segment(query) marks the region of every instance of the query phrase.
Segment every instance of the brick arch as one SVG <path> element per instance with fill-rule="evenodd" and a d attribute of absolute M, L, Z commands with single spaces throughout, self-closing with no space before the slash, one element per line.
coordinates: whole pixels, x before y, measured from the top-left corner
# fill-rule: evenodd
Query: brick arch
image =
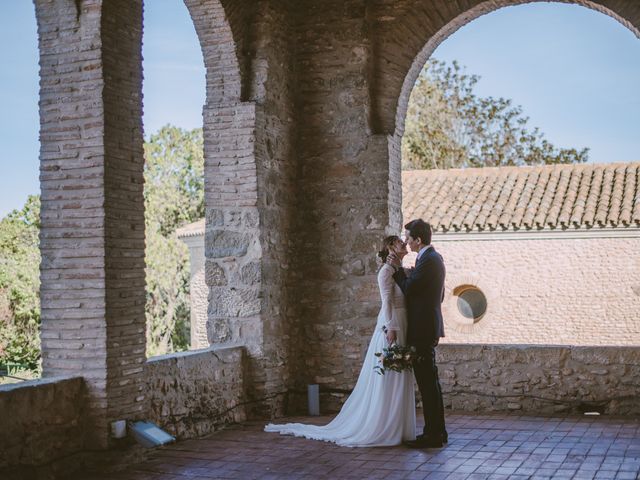
<path fill-rule="evenodd" d="M 203 108 L 205 199 L 206 209 L 255 206 L 257 198 L 254 186 L 257 182 L 253 159 L 251 133 L 255 128 L 255 109 L 253 103 L 245 101 L 249 95 L 251 55 L 247 54 L 251 43 L 250 32 L 255 9 L 253 2 L 243 2 L 239 0 L 184 0 L 194 25 L 202 51 L 206 74 L 206 100 Z"/>
<path fill-rule="evenodd" d="M 183 0 L 186 6 L 194 24 L 201 47 L 206 71 L 206 97 L 207 105 L 217 105 L 235 103 L 247 98 L 248 94 L 249 56 L 247 52 L 249 41 L 249 19 L 253 17 L 253 2 L 242 2 L 230 0 Z"/>
<path fill-rule="evenodd" d="M 409 98 L 415 82 L 422 68 L 437 46 L 449 36 L 463 26 L 481 16 L 507 6 L 513 6 L 536 2 L 541 0 L 493 0 L 470 2 L 471 6 L 467 9 L 452 7 L 453 2 L 439 2 L 435 8 L 432 3 L 426 4 L 417 0 L 405 3 L 400 14 L 396 13 L 391 22 L 387 13 L 382 8 L 375 17 L 388 21 L 378 21 L 377 29 L 381 32 L 376 48 L 379 53 L 379 59 L 374 67 L 375 73 L 375 82 L 372 87 L 372 95 L 374 111 L 372 115 L 372 129 L 378 133 L 393 134 L 397 139 L 402 137 Z M 558 0 L 558 3 L 569 3 L 583 6 L 597 11 L 614 18 L 640 38 L 640 12 L 633 2 L 594 1 L 584 0 Z M 399 39 L 402 39 L 402 47 L 398 47 Z"/>

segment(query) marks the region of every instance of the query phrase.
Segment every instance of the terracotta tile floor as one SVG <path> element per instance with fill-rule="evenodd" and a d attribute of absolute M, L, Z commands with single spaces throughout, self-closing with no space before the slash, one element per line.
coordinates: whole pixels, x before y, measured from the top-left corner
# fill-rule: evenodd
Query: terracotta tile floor
<path fill-rule="evenodd" d="M 391 448 L 346 448 L 327 443 L 262 432 L 263 422 L 248 422 L 202 438 L 184 441 L 152 451 L 145 462 L 128 467 L 125 471 L 100 475 L 84 473 L 82 479 L 144 480 L 269 479 L 449 479 L 640 479 L 640 420 L 600 417 L 538 417 L 501 415 L 481 416 L 449 414 L 447 418 L 450 442 L 444 449 L 415 450 L 400 446 Z M 325 424 L 331 417 L 297 418 L 286 420 Z"/>

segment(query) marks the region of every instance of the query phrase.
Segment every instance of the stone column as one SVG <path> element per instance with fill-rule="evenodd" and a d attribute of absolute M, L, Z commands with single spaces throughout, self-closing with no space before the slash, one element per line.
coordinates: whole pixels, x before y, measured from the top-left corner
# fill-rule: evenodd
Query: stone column
<path fill-rule="evenodd" d="M 245 374 L 249 415 L 261 416 L 283 414 L 290 369 L 289 355 L 294 316 L 289 307 L 290 230 L 292 213 L 296 203 L 293 184 L 296 170 L 293 154 L 294 96 L 296 81 L 292 70 L 293 55 L 290 47 L 292 2 L 223 2 L 228 26 L 216 19 L 222 16 L 210 15 L 206 23 L 193 16 L 202 40 L 210 33 L 210 25 L 217 25 L 219 41 L 206 44 L 203 48 L 207 68 L 208 104 L 204 113 L 206 210 L 206 280 L 209 287 L 208 333 L 211 343 L 239 343 L 246 346 L 248 363 Z M 241 82 L 236 78 L 235 72 L 241 73 Z M 219 68 L 223 62 L 226 66 L 224 73 Z M 239 70 L 233 60 L 239 58 Z"/>
<path fill-rule="evenodd" d="M 66 375 L 81 376 L 86 380 L 88 403 L 87 445 L 94 449 L 108 446 L 108 423 L 115 419 L 132 419 L 144 416 L 146 407 L 143 391 L 143 364 L 145 360 L 145 308 L 142 103 L 141 37 L 142 33 L 142 0 L 81 1 L 67 0 L 36 0 L 40 55 L 41 189 L 42 194 L 41 247 L 42 356 L 44 376 Z"/>

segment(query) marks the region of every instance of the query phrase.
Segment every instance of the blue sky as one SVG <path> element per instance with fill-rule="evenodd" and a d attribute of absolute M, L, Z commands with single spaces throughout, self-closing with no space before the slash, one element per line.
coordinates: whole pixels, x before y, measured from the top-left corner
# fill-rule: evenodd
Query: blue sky
<path fill-rule="evenodd" d="M 504 8 L 480 18 L 461 28 L 439 46 L 433 55 L 442 60 L 458 60 L 468 71 L 482 76 L 476 90 L 480 95 L 510 98 L 530 117 L 530 125 L 539 127 L 549 140 L 557 146 L 591 149 L 590 158 L 593 162 L 628 161 L 640 160 L 640 87 L 640 40 L 614 19 L 583 7 L 556 3 L 535 3 Z M 28 194 L 39 192 L 38 173 L 38 69 L 37 36 L 33 2 L 25 0 L 0 0 L 0 140 L 2 144 L 0 187 L 0 216 L 22 206 Z M 196 34 L 182 0 L 155 0 L 146 2 L 144 46 L 144 123 L 147 136 L 169 122 L 187 129 L 202 126 L 201 114 L 204 101 L 204 68 Z"/>

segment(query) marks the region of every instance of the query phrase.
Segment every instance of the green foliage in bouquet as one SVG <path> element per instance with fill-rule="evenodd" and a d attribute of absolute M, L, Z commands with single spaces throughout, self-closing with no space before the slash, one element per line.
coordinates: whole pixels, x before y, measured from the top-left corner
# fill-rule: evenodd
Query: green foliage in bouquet
<path fill-rule="evenodd" d="M 373 369 L 379 374 L 384 375 L 387 370 L 398 372 L 401 372 L 405 370 L 412 370 L 413 362 L 418 360 L 415 348 L 408 346 L 403 346 L 395 343 L 385 348 L 384 347 L 382 352 L 378 352 L 374 354 L 381 361 Z"/>

